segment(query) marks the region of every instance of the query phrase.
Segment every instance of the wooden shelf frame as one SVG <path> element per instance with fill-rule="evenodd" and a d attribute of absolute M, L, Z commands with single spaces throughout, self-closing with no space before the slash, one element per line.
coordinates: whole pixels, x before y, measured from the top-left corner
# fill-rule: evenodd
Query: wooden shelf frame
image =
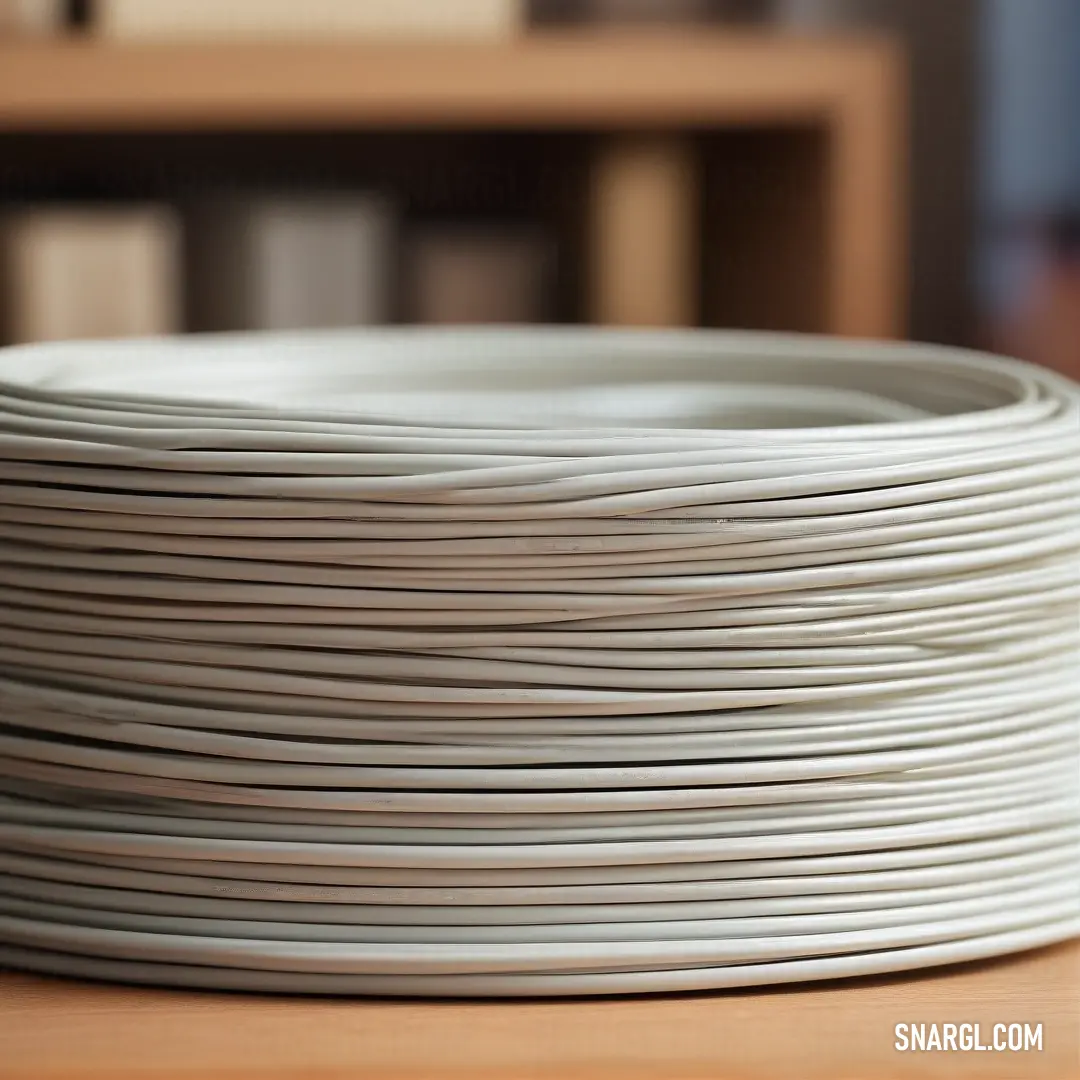
<path fill-rule="evenodd" d="M 535 33 L 496 43 L 113 44 L 86 39 L 0 45 L 0 132 L 303 130 L 564 129 L 669 135 L 688 130 L 814 124 L 827 131 L 827 234 L 825 330 L 850 336 L 893 337 L 904 329 L 905 77 L 903 58 L 893 41 L 872 37 L 826 37 L 706 31 L 661 33 L 599 31 L 568 34 Z M 686 301 L 646 312 L 643 322 L 677 324 L 684 319 Z M 609 322 L 621 308 L 601 288 L 592 301 L 595 316 Z M 678 192 L 657 195 L 669 216 Z M 673 244 L 656 253 L 659 264 L 670 263 Z M 627 250 L 627 237 L 616 237 L 612 249 Z"/>
<path fill-rule="evenodd" d="M 875 109 L 873 101 L 896 93 L 897 51 L 888 40 L 876 38 L 820 38 L 712 32 L 536 34 L 496 43 L 113 44 L 88 40 L 0 45 L 0 129 L 231 128 L 293 128 L 360 126 L 632 127 L 770 123 L 814 119 Z"/>

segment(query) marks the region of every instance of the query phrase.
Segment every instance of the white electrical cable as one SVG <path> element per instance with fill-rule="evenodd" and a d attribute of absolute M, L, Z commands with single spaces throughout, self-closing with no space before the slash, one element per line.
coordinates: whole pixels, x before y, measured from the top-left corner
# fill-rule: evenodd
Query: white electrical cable
<path fill-rule="evenodd" d="M 56 973 L 197 986 L 291 992 L 537 995 L 699 989 L 876 973 L 985 957 L 1062 940 L 1080 929 L 1080 389 L 1058 375 L 1014 361 L 943 348 L 759 334 L 569 330 L 404 331 L 387 330 L 20 346 L 0 355 L 0 963 Z"/>

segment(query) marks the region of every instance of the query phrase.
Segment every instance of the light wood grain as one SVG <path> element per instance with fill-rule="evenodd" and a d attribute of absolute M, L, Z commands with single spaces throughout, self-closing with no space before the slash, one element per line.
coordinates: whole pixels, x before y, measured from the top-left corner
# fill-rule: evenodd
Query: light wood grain
<path fill-rule="evenodd" d="M 13 974 L 0 975 L 0 1074 L 7 1080 L 349 1080 L 372 1077 L 417 1080 L 662 1080 L 911 1080 L 936 1077 L 1029 1080 L 1075 1080 L 1080 1074 L 1080 942 L 998 961 L 907 976 L 784 989 L 646 998 L 503 1002 L 320 1000 L 246 997 L 92 985 Z M 894 1025 L 900 1022 L 980 1022 L 985 1042 L 995 1022 L 1042 1023 L 1044 1046 L 1042 1053 L 901 1053 L 894 1049 Z"/>

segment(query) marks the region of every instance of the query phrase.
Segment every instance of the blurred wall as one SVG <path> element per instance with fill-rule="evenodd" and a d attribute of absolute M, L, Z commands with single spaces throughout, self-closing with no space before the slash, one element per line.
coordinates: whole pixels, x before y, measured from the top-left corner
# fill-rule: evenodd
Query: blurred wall
<path fill-rule="evenodd" d="M 1075 0 L 986 0 L 982 41 L 984 115 L 981 164 L 980 304 L 986 339 L 994 348 L 1051 366 L 1080 379 L 1080 28 L 1080 4 Z"/>
<path fill-rule="evenodd" d="M 986 60 L 984 86 L 986 106 L 982 160 L 985 204 L 994 215 L 1022 216 L 1080 209 L 1080 2 L 1073 0 L 986 0 L 983 40 Z"/>
<path fill-rule="evenodd" d="M 981 156 L 981 208 L 985 228 L 980 251 L 980 304 L 991 319 L 998 314 L 1009 316 L 1022 298 L 1028 279 L 1035 272 L 1030 263 L 1041 256 L 1028 237 L 1016 236 L 1016 226 L 1035 226 L 1062 217 L 1080 218 L 1080 2 L 1073 0 L 985 0 L 985 18 L 982 37 L 984 117 Z"/>

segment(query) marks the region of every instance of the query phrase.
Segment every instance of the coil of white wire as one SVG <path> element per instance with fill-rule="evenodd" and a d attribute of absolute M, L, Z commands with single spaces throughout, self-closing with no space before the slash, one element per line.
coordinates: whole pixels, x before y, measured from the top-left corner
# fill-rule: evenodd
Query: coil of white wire
<path fill-rule="evenodd" d="M 0 964 L 57 973 L 181 985 L 294 992 L 531 995 L 699 989 L 861 975 L 991 956 L 1063 940 L 1080 930 L 1080 391 L 1066 379 L 1015 361 L 938 348 L 754 334 L 566 330 L 388 331 L 35 345 L 0 352 Z"/>

